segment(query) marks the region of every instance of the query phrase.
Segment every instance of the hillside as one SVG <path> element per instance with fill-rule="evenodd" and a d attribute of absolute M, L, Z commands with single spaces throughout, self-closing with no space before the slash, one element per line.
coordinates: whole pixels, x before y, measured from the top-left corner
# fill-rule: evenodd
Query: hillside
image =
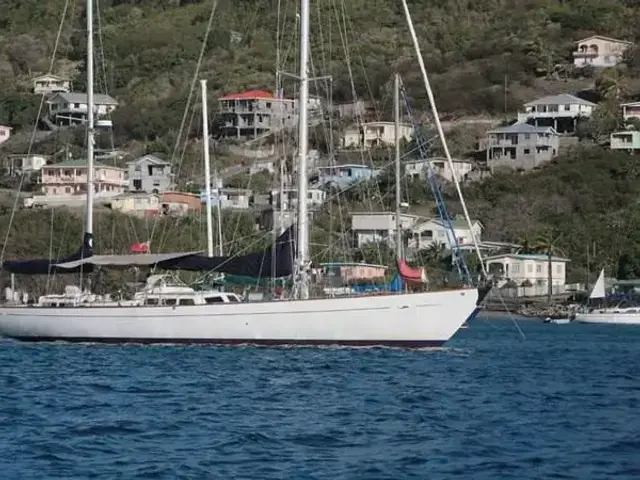
<path fill-rule="evenodd" d="M 580 136 L 598 142 L 619 125 L 618 105 L 622 101 L 640 98 L 640 55 L 632 47 L 619 69 L 599 71 L 571 68 L 574 41 L 595 33 L 636 42 L 640 40 L 640 2 L 604 0 L 521 0 L 515 9 L 509 0 L 435 0 L 410 4 L 440 111 L 452 117 L 475 115 L 511 119 L 523 103 L 543 94 L 588 91 L 603 103 L 595 120 Z M 570 281 L 584 281 L 587 264 L 587 245 L 596 246 L 597 258 L 588 265 L 592 271 L 603 263 L 613 267 L 621 262 L 629 275 L 640 275 L 640 266 L 626 259 L 640 259 L 640 217 L 637 206 L 640 190 L 637 159 L 624 154 L 615 154 L 599 147 L 581 147 L 557 157 L 551 165 L 531 174 L 505 173 L 465 189 L 473 216 L 481 219 L 491 240 L 519 241 L 532 244 L 547 238 L 559 252 L 571 258 Z M 96 75 L 98 91 L 111 93 L 121 104 L 113 115 L 116 145 L 133 153 L 156 152 L 177 158 L 178 135 L 212 8 L 213 1 L 163 0 L 102 0 L 98 6 Z M 313 0 L 311 18 L 313 75 L 332 75 L 332 83 L 313 82 L 312 92 L 337 103 L 359 98 L 375 101 L 381 117 L 390 110 L 392 72 L 400 71 L 418 113 L 427 111 L 427 102 L 399 0 Z M 75 90 L 84 90 L 85 47 L 84 2 L 17 0 L 0 0 L 0 124 L 12 126 L 17 137 L 0 150 L 0 154 L 25 151 L 41 101 L 30 93 L 31 77 L 49 71 L 60 19 L 67 5 L 52 71 L 72 77 Z M 208 78 L 212 109 L 219 94 L 256 88 L 272 89 L 279 51 L 283 70 L 296 71 L 295 2 L 285 2 L 278 22 L 278 0 L 219 2 L 213 13 L 212 26 L 203 53 L 199 76 Z M 173 249 L 202 245 L 203 226 L 199 220 L 165 220 L 158 231 L 150 223 L 101 212 L 97 217 L 100 249 L 118 251 L 161 231 Z M 51 239 L 51 212 L 22 212 L 14 222 L 5 254 L 8 258 L 74 250 L 81 219 L 61 210 L 53 215 L 65 227 Z M 187 143 L 180 172 L 196 172 L 199 164 L 198 116 L 192 126 L 188 121 L 198 111 L 190 110 L 186 123 Z M 52 153 L 68 143 L 79 152 L 84 136 L 82 131 L 59 133 L 34 146 L 34 152 Z M 410 185 L 409 200 L 419 206 L 431 202 L 423 186 Z M 382 186 L 381 201 L 390 203 L 392 186 Z M 323 244 L 333 244 L 330 234 L 315 232 Z M 5 206 L 0 231 L 5 232 L 10 216 Z M 284 91 L 292 96 L 296 83 L 289 79 Z M 447 192 L 454 212 L 458 209 L 453 192 Z M 353 197 L 343 210 L 357 206 L 359 199 Z M 317 146 L 322 140 L 315 133 L 310 141 Z M 237 230 L 228 228 L 229 242 Z M 250 221 L 242 217 L 245 232 Z"/>

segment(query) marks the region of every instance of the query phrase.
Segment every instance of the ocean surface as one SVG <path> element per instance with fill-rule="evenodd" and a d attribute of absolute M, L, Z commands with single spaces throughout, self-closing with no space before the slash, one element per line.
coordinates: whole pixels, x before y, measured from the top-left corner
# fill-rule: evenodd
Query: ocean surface
<path fill-rule="evenodd" d="M 509 320 L 478 319 L 442 349 L 417 351 L 375 348 L 351 349 L 344 348 L 156 347 L 47 344 L 26 345 L 0 339 L 0 479 L 190 479 L 557 479 L 640 479 L 640 328 L 584 325 L 547 325 L 531 320 L 519 322 L 526 337 L 524 341 Z"/>

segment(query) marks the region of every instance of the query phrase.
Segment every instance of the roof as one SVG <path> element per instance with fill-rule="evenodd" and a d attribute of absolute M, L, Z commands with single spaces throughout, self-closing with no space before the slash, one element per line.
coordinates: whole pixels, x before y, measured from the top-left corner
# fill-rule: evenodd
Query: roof
<path fill-rule="evenodd" d="M 636 102 L 623 103 L 619 105 L 622 107 L 640 107 L 640 101 L 636 101 Z"/>
<path fill-rule="evenodd" d="M 87 264 L 110 267 L 127 267 L 135 265 L 139 266 L 146 265 L 153 265 L 163 261 L 171 260 L 194 255 L 201 254 L 201 251 L 195 251 L 191 252 L 148 254 L 120 255 L 96 255 L 86 258 L 74 261 L 64 263 L 56 264 L 56 268 L 71 269 L 75 268 L 81 265 Z"/>
<path fill-rule="evenodd" d="M 318 170 L 325 169 L 340 169 L 351 168 L 362 169 L 373 170 L 373 167 L 368 165 L 358 164 L 334 164 L 336 165 L 332 165 L 318 166 L 317 168 Z"/>
<path fill-rule="evenodd" d="M 157 165 L 170 165 L 170 162 L 162 159 L 152 154 L 148 154 L 143 156 L 125 163 L 128 165 L 140 163 L 140 162 L 145 161 Z"/>
<path fill-rule="evenodd" d="M 42 79 L 52 79 L 64 81 L 68 81 L 69 79 L 65 77 L 57 76 L 59 75 L 49 74 L 44 74 L 33 79 L 34 81 Z"/>
<path fill-rule="evenodd" d="M 74 159 L 65 161 L 55 164 L 46 165 L 44 168 L 66 168 L 70 167 L 77 168 L 87 168 L 87 159 Z M 94 168 L 107 168 L 111 169 L 122 170 L 121 168 L 113 166 L 103 164 L 98 162 L 94 162 Z"/>
<path fill-rule="evenodd" d="M 87 93 L 71 92 L 66 93 L 64 92 L 59 92 L 49 99 L 47 103 L 55 103 L 56 98 L 60 98 L 68 103 L 87 103 Z M 109 95 L 103 94 L 94 94 L 94 104 L 111 105 L 118 105 L 118 101 Z"/>
<path fill-rule="evenodd" d="M 447 229 L 449 228 L 449 222 L 446 222 L 438 218 L 433 218 L 423 222 L 420 224 L 412 228 L 415 230 L 419 229 L 422 226 L 431 223 L 433 223 Z M 457 229 L 469 229 L 466 219 L 451 219 L 450 222 L 452 228 Z M 481 226 L 483 225 L 477 220 L 472 220 L 473 223 L 477 223 Z"/>
<path fill-rule="evenodd" d="M 596 106 L 596 104 L 592 102 L 582 99 L 574 95 L 570 94 L 560 94 L 556 95 L 546 96 L 524 104 L 525 106 L 544 105 L 555 105 L 574 104 L 590 106 Z"/>
<path fill-rule="evenodd" d="M 392 121 L 373 121 L 371 122 L 365 122 L 361 125 L 364 126 L 369 126 L 384 125 L 382 126 L 390 125 L 394 125 L 396 124 Z M 402 127 L 414 128 L 413 124 L 407 123 L 400 123 L 399 126 Z"/>
<path fill-rule="evenodd" d="M 275 99 L 272 93 L 262 90 L 251 90 L 241 93 L 223 95 L 219 100 L 237 100 L 260 99 Z"/>
<path fill-rule="evenodd" d="M 499 255 L 491 256 L 485 258 L 485 261 L 496 260 L 504 258 L 512 258 L 518 260 L 548 261 L 548 256 L 545 254 L 501 254 Z M 570 260 L 562 257 L 552 256 L 552 261 L 565 262 L 570 262 Z"/>
<path fill-rule="evenodd" d="M 429 162 L 439 162 L 441 161 L 448 162 L 448 158 L 440 156 L 435 156 L 437 157 L 423 158 L 413 159 L 409 159 L 402 163 L 409 164 L 425 164 L 425 165 Z M 455 164 L 456 163 L 471 164 L 475 163 L 471 160 L 467 159 L 452 158 L 452 162 Z"/>
<path fill-rule="evenodd" d="M 488 131 L 487 133 L 491 134 L 504 133 L 520 134 L 535 133 L 545 133 L 550 132 L 556 134 L 555 130 L 551 127 L 537 127 L 533 125 L 526 123 L 514 123 L 514 124 L 504 127 Z"/>
<path fill-rule="evenodd" d="M 574 43 L 580 43 L 593 39 L 599 39 L 611 42 L 632 45 L 632 42 L 627 41 L 599 35 L 592 35 L 594 36 L 587 37 L 580 40 L 578 40 Z"/>

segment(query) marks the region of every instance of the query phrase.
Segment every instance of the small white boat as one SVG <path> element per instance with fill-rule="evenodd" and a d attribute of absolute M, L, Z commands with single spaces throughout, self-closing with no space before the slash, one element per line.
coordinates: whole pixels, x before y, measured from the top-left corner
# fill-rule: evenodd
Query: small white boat
<path fill-rule="evenodd" d="M 576 312 L 575 321 L 582 323 L 613 324 L 626 325 L 640 325 L 640 306 L 630 307 L 623 307 L 619 306 L 594 309 L 585 312 Z M 602 269 L 589 298 L 595 298 L 602 299 L 606 298 L 604 275 L 604 269 Z"/>
<path fill-rule="evenodd" d="M 571 323 L 571 319 L 569 318 L 554 318 L 548 317 L 543 320 L 543 323 L 556 324 L 567 324 Z"/>

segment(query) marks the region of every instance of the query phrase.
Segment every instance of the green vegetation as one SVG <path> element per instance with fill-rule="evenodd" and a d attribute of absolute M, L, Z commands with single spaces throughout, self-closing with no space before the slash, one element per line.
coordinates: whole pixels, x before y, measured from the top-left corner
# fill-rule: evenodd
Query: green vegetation
<path fill-rule="evenodd" d="M 592 121 L 580 126 L 580 137 L 597 144 L 622 125 L 618 107 L 622 101 L 640 98 L 640 51 L 631 48 L 620 68 L 598 72 L 570 67 L 575 40 L 595 33 L 633 41 L 640 40 L 640 2 L 604 0 L 523 0 L 515 4 L 504 0 L 436 0 L 410 3 L 440 111 L 454 115 L 491 115 L 510 119 L 522 103 L 541 95 L 590 89 L 602 103 Z M 530 174 L 502 173 L 465 189 L 472 215 L 484 222 L 486 239 L 523 242 L 538 247 L 553 233 L 553 250 L 571 258 L 569 281 L 585 281 L 587 267 L 593 272 L 603 264 L 630 276 L 640 276 L 640 182 L 637 159 L 596 146 L 582 146 L 558 157 L 551 165 Z M 96 10 L 100 12 L 97 69 L 98 91 L 110 93 L 122 103 L 114 114 L 115 145 L 134 150 L 176 155 L 180 127 L 211 10 L 212 1 L 164 0 L 102 0 Z M 313 74 L 333 76 L 333 82 L 313 82 L 312 91 L 335 102 L 352 100 L 354 90 L 362 100 L 375 100 L 380 112 L 389 113 L 392 71 L 400 71 L 417 113 L 428 106 L 399 1 L 386 0 L 313 1 L 311 20 Z M 276 39 L 277 1 L 220 1 L 214 15 L 213 26 L 205 48 L 199 77 L 208 78 L 212 109 L 219 94 L 275 86 L 276 52 L 279 44 L 283 70 L 296 71 L 297 51 L 294 27 L 296 2 L 286 2 L 281 39 Z M 27 140 L 41 102 L 29 93 L 31 77 L 48 71 L 65 0 L 0 0 L 0 107 L 0 124 L 9 124 Z M 54 213 L 58 230 L 51 236 L 50 212 L 20 212 L 9 234 L 5 258 L 70 253 L 80 240 L 81 218 L 60 210 Z M 338 260 L 347 255 L 345 235 L 334 233 L 348 226 L 347 211 L 376 204 L 393 205 L 393 181 L 355 189 L 343 201 L 329 204 L 330 214 L 318 215 L 313 245 L 329 245 L 334 249 L 314 246 L 315 253 Z M 76 90 L 84 89 L 84 2 L 70 2 L 52 72 L 72 76 Z M 124 251 L 134 241 L 148 239 L 154 222 L 101 213 L 96 216 L 97 247 L 103 252 Z M 153 249 L 192 248 L 204 245 L 201 219 L 160 220 L 155 229 Z M 179 172 L 184 183 L 199 173 L 198 116 L 187 115 L 185 127 L 189 140 Z M 405 193 L 413 207 L 423 214 L 433 203 L 423 184 L 408 184 Z M 82 145 L 83 134 L 67 135 L 35 146 L 35 151 L 54 153 L 64 144 Z M 444 267 L 448 261 L 435 249 L 422 256 L 425 263 Z M 357 258 L 389 260 L 393 256 L 376 248 L 376 252 L 356 252 Z M 327 135 L 314 129 L 312 144 L 327 148 Z M 596 244 L 598 254 L 587 266 L 586 246 Z M 11 206 L 0 216 L 1 232 L 6 233 Z M 451 211 L 460 212 L 454 192 L 447 190 Z M 6 146 L 5 151 L 23 152 L 28 141 Z M 239 217 L 247 238 L 251 231 L 249 218 Z M 247 186 L 244 174 L 234 178 L 234 186 Z M 293 79 L 284 86 L 288 96 L 296 91 Z M 264 177 L 251 180 L 266 186 L 272 179 Z M 229 242 L 235 229 L 225 227 Z"/>

